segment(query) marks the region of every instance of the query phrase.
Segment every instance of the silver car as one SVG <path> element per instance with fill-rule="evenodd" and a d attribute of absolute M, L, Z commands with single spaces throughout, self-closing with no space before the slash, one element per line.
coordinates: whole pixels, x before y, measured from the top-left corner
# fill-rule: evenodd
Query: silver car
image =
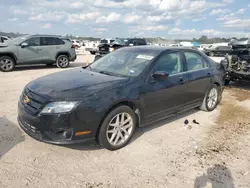
<path fill-rule="evenodd" d="M 58 36 L 44 35 L 25 35 L 27 36 L 22 36 L 5 42 L 5 43 L 0 44 L 0 70 L 4 72 L 8 72 L 13 70 L 16 65 L 33 64 L 44 64 L 51 65 L 56 64 L 60 68 L 65 68 L 69 66 L 70 61 L 74 61 L 76 58 L 76 54 L 75 49 L 70 41 L 64 39 Z"/>

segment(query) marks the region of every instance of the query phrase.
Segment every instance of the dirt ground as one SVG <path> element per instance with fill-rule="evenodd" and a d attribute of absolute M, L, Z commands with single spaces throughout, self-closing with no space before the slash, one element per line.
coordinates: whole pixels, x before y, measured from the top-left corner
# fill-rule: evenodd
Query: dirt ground
<path fill-rule="evenodd" d="M 0 188 L 21 188 L 25 187 L 38 188 L 74 188 L 119 187 L 134 188 L 138 187 L 152 188 L 156 187 L 169 188 L 246 188 L 250 187 L 250 84 L 233 83 L 225 89 L 222 102 L 214 112 L 208 112 L 194 110 L 159 123 L 138 129 L 131 143 L 123 149 L 112 152 L 101 148 L 93 142 L 89 143 L 69 146 L 57 146 L 39 142 L 28 136 L 20 129 L 16 121 L 17 113 L 17 103 L 23 87 L 30 81 L 38 77 L 62 70 L 55 67 L 41 66 L 18 68 L 10 73 L 0 73 Z M 81 66 L 92 61 L 93 56 L 87 55 L 80 55 L 76 62 L 72 63 L 71 68 Z M 190 122 L 187 127 L 183 123 L 186 119 Z M 192 120 L 196 120 L 200 124 L 195 124 Z"/>

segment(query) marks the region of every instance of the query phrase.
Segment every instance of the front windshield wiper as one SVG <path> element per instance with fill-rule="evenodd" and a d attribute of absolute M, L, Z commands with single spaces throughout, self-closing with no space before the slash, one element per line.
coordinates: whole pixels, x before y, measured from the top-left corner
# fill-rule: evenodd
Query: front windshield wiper
<path fill-rule="evenodd" d="M 123 77 L 127 77 L 127 76 L 116 73 L 105 71 L 96 71 L 102 74 L 109 75 L 110 76 Z"/>
<path fill-rule="evenodd" d="M 81 67 L 84 69 L 87 69 L 85 68 L 90 67 L 91 69 L 91 65 L 92 63 L 89 64 Z"/>
<path fill-rule="evenodd" d="M 106 71 L 99 71 L 99 73 L 108 75 L 113 76 L 117 75 L 116 74 Z"/>

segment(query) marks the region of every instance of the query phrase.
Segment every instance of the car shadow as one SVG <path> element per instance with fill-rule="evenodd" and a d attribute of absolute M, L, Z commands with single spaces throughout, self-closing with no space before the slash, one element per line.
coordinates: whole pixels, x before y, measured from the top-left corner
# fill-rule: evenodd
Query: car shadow
<path fill-rule="evenodd" d="M 68 145 L 64 145 L 64 147 L 66 147 L 70 149 L 79 150 L 88 150 L 90 151 L 103 149 L 97 142 L 96 140 L 92 140 L 94 141 L 89 141 L 82 143 Z"/>
<path fill-rule="evenodd" d="M 12 71 L 23 71 L 30 70 L 45 69 L 54 69 L 58 67 L 55 64 L 51 65 L 38 64 L 36 65 L 20 65 L 16 66 L 16 68 Z M 69 67 L 64 69 L 65 70 L 67 70 L 69 68 L 73 68 L 86 66 L 87 64 L 88 63 L 74 62 L 70 64 Z"/>
<path fill-rule="evenodd" d="M 176 115 L 174 115 L 163 120 L 159 120 L 148 124 L 145 126 L 138 128 L 134 134 L 130 142 L 133 142 L 139 138 L 145 133 L 152 130 L 170 123 L 182 118 L 184 118 L 195 113 L 199 112 L 200 111 L 197 107 L 197 109 L 193 109 Z M 179 126 L 183 126 L 185 124 L 184 123 Z M 198 119 L 197 121 L 199 121 Z"/>
<path fill-rule="evenodd" d="M 207 169 L 207 172 L 200 176 L 195 179 L 194 188 L 202 188 L 207 187 L 207 184 L 210 183 L 212 188 L 235 188 L 232 175 L 230 171 L 225 165 L 216 164 L 212 167 Z"/>
<path fill-rule="evenodd" d="M 0 117 L 0 160 L 2 156 L 3 156 L 9 151 L 16 145 L 24 141 L 25 139 L 25 137 L 20 129 L 13 123 L 6 118 L 4 117 Z"/>

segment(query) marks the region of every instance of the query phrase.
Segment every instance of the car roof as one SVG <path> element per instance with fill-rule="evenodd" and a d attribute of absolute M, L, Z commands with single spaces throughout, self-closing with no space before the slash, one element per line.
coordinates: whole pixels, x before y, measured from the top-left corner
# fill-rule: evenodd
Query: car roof
<path fill-rule="evenodd" d="M 45 35 L 38 34 L 34 35 L 27 35 L 30 37 L 56 37 L 60 38 L 63 36 L 57 35 Z"/>
<path fill-rule="evenodd" d="M 121 48 L 121 49 L 128 50 L 140 50 L 138 51 L 143 50 L 141 51 L 145 50 L 149 50 L 161 52 L 171 50 L 187 50 L 197 52 L 199 51 L 197 49 L 193 49 L 189 47 L 174 47 L 160 46 L 156 46 L 144 45 L 142 46 L 134 46 Z"/>

